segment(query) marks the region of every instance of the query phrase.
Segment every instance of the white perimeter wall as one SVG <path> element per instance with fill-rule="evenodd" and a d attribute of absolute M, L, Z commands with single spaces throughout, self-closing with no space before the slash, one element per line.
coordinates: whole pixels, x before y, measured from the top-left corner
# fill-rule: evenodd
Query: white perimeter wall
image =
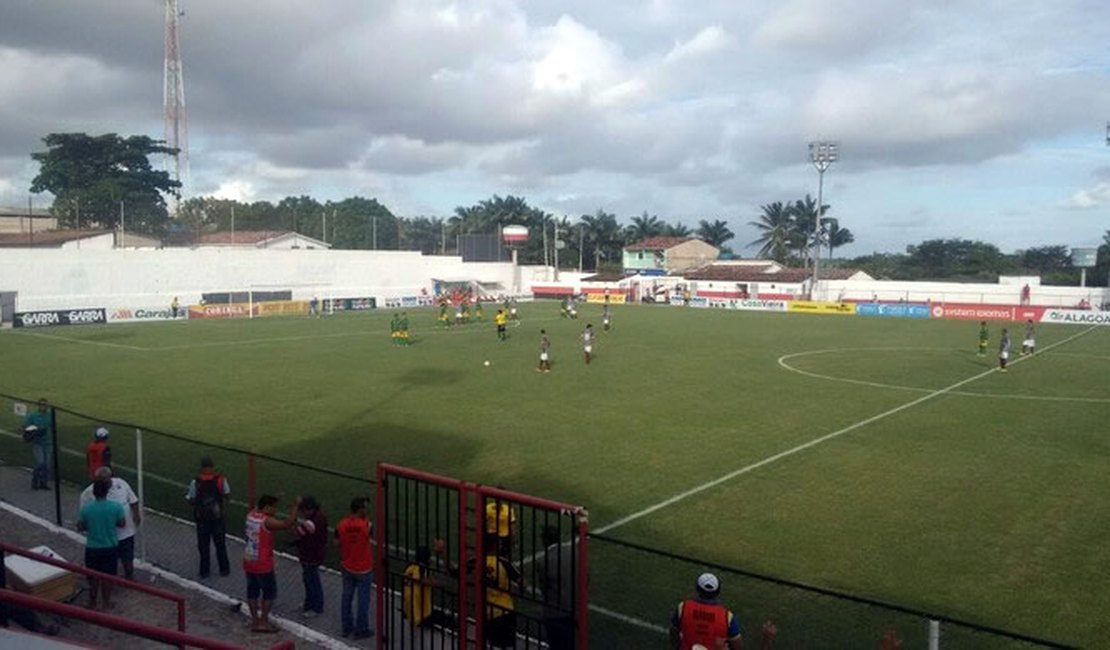
<path fill-rule="evenodd" d="M 1019 304 L 1021 290 L 1025 283 L 997 284 L 950 283 L 942 282 L 910 282 L 873 280 L 869 281 L 824 281 L 820 283 L 819 299 L 834 301 L 839 299 L 855 301 L 865 301 L 876 297 L 881 301 L 894 301 L 948 303 Z M 1092 288 L 1049 286 L 1040 285 L 1038 278 L 1030 278 L 1030 303 L 1035 305 L 1066 308 L 1075 307 L 1081 299 L 1086 299 L 1095 307 L 1110 301 L 1110 291 L 1102 287 Z"/>
<path fill-rule="evenodd" d="M 143 309 L 166 308 L 174 296 L 178 296 L 183 306 L 198 303 L 203 292 L 244 291 L 251 288 L 292 289 L 294 299 L 338 297 L 375 297 L 379 299 L 418 295 L 423 288 L 431 293 L 434 279 L 471 280 L 499 283 L 509 292 L 515 284 L 512 263 L 463 263 L 459 257 L 424 256 L 417 252 L 394 251 L 258 250 L 206 248 L 174 249 L 103 250 L 0 250 L 0 291 L 18 291 L 17 311 L 93 307 Z M 530 293 L 531 282 L 550 278 L 550 271 L 543 267 L 520 267 L 518 280 L 522 293 Z"/>

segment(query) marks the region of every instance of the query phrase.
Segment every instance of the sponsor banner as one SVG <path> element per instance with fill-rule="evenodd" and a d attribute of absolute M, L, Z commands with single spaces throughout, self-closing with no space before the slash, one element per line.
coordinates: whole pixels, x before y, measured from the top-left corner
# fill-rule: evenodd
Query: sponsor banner
<path fill-rule="evenodd" d="M 423 295 L 421 296 L 409 296 L 386 298 L 384 304 L 386 308 L 408 308 L 426 306 L 431 306 L 435 304 L 435 297 Z"/>
<path fill-rule="evenodd" d="M 1015 308 L 1015 320 L 1022 321 L 1026 321 L 1031 320 L 1035 322 L 1041 321 L 1047 308 L 1041 307 L 1022 306 Z"/>
<path fill-rule="evenodd" d="M 167 307 L 160 308 L 120 308 L 108 310 L 108 322 L 150 321 L 163 320 L 172 320 L 174 317 L 172 311 Z M 184 318 L 184 310 L 179 308 L 179 316 Z"/>
<path fill-rule="evenodd" d="M 1062 309 L 1053 309 L 1049 308 L 1044 310 L 1040 321 L 1050 323 L 1065 323 L 1087 325 L 1103 325 L 1110 326 L 1110 312 L 1084 310 Z"/>
<path fill-rule="evenodd" d="M 1000 320 L 1009 321 L 1015 319 L 1015 308 L 1011 306 L 1001 305 L 967 304 L 955 304 L 949 303 L 944 305 L 934 304 L 931 310 L 931 318 L 955 319 L 984 321 L 985 320 Z"/>
<path fill-rule="evenodd" d="M 241 303 L 231 303 L 229 304 L 218 304 L 190 305 L 188 308 L 188 315 L 189 319 L 213 319 L 236 318 L 249 318 L 252 314 L 252 308 L 250 305 Z M 257 309 L 258 305 L 254 305 L 253 313 L 257 313 Z"/>
<path fill-rule="evenodd" d="M 804 301 L 789 301 L 787 305 L 787 311 L 795 313 L 831 314 L 838 315 L 854 315 L 856 312 L 855 305 L 846 303 L 832 302 Z"/>
<path fill-rule="evenodd" d="M 107 322 L 106 310 L 102 308 L 87 308 L 89 309 L 57 310 L 22 312 L 15 312 L 13 319 L 13 327 L 36 327 L 70 325 L 102 324 Z"/>
<path fill-rule="evenodd" d="M 689 300 L 688 304 L 685 304 L 683 297 L 679 294 L 676 298 L 673 294 L 670 303 L 673 306 L 678 306 L 680 307 L 685 306 L 701 308 L 705 308 L 710 306 L 709 302 L 705 297 L 692 296 Z"/>
<path fill-rule="evenodd" d="M 367 297 L 363 298 L 350 298 L 324 299 L 322 309 L 325 311 L 362 311 L 371 310 L 376 308 L 376 298 L 372 297 Z"/>
<path fill-rule="evenodd" d="M 730 301 L 732 308 L 743 310 L 772 311 L 784 312 L 787 311 L 787 301 L 781 300 L 747 299 Z"/>
<path fill-rule="evenodd" d="M 309 301 L 272 301 L 270 302 L 255 303 L 255 313 L 259 316 L 302 315 L 308 315 Z"/>
<path fill-rule="evenodd" d="M 627 296 L 623 293 L 612 293 L 608 294 L 594 293 L 587 293 L 587 303 L 604 303 L 607 296 L 610 304 L 625 304 Z"/>
<path fill-rule="evenodd" d="M 903 318 L 930 318 L 930 308 L 927 304 L 905 303 L 886 304 L 882 303 L 858 303 L 856 307 L 856 314 L 863 316 L 896 317 Z"/>

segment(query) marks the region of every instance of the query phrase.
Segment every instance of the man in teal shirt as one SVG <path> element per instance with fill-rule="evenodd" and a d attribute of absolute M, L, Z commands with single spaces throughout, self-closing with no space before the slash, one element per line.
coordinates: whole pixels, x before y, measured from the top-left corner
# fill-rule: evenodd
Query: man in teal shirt
<path fill-rule="evenodd" d="M 33 459 L 32 490 L 49 490 L 50 472 L 49 465 L 52 459 L 53 435 L 51 424 L 51 417 L 47 401 L 43 398 L 39 400 L 37 410 L 26 415 L 23 422 L 23 428 L 24 440 L 31 445 Z"/>
<path fill-rule="evenodd" d="M 97 480 L 92 487 L 95 500 L 81 508 L 77 524 L 78 530 L 86 533 L 85 565 L 88 569 L 111 575 L 116 575 L 118 559 L 118 543 L 117 530 L 126 525 L 126 516 L 122 506 L 118 503 L 107 499 L 111 484 L 110 480 Z M 98 591 L 102 594 L 105 607 L 111 610 L 111 583 L 90 577 L 90 608 L 96 610 Z"/>

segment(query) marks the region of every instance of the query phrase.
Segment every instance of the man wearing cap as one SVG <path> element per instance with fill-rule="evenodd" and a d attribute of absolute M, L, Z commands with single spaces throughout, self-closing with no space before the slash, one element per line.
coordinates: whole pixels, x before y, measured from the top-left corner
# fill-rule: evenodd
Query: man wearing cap
<path fill-rule="evenodd" d="M 79 495 L 79 511 L 89 504 L 95 501 L 94 484 L 102 481 L 109 484 L 107 501 L 118 503 L 124 511 L 125 523 L 116 530 L 118 560 L 122 565 L 125 578 L 132 580 L 134 575 L 134 546 L 137 527 L 141 522 L 141 510 L 138 498 L 130 486 L 124 479 L 113 477 L 111 467 L 101 466 L 95 472 L 92 483 Z"/>
<path fill-rule="evenodd" d="M 672 618 L 671 633 L 672 648 L 676 650 L 712 650 L 718 648 L 727 648 L 731 650 L 741 650 L 741 629 L 732 611 L 718 601 L 720 582 L 714 574 L 704 572 L 696 581 L 696 597 L 679 603 Z"/>
<path fill-rule="evenodd" d="M 46 398 L 38 400 L 37 410 L 26 415 L 23 421 L 23 440 L 31 445 L 33 459 L 32 490 L 50 490 L 50 465 L 53 449 L 53 433 L 51 425 L 51 416 Z"/>
<path fill-rule="evenodd" d="M 109 431 L 104 427 L 100 427 L 95 430 L 94 438 L 88 445 L 86 449 L 86 462 L 88 471 L 89 479 L 94 481 L 97 470 L 101 467 L 111 467 L 111 449 L 108 443 Z"/>

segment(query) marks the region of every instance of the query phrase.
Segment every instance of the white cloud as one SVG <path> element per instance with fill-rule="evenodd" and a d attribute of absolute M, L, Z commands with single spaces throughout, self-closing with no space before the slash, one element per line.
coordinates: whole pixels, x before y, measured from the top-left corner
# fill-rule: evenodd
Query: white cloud
<path fill-rule="evenodd" d="M 1085 210 L 1110 205 L 1110 182 L 1100 182 L 1092 187 L 1075 192 L 1064 204 L 1066 208 Z"/>
<path fill-rule="evenodd" d="M 728 45 L 731 39 L 725 30 L 719 24 L 701 29 L 691 40 L 679 42 L 665 55 L 664 62 L 670 64 L 691 59 L 695 59 L 722 49 Z"/>
<path fill-rule="evenodd" d="M 212 194 L 213 198 L 243 202 L 252 202 L 258 197 L 253 183 L 243 180 L 231 180 L 221 183 L 219 186 Z"/>

